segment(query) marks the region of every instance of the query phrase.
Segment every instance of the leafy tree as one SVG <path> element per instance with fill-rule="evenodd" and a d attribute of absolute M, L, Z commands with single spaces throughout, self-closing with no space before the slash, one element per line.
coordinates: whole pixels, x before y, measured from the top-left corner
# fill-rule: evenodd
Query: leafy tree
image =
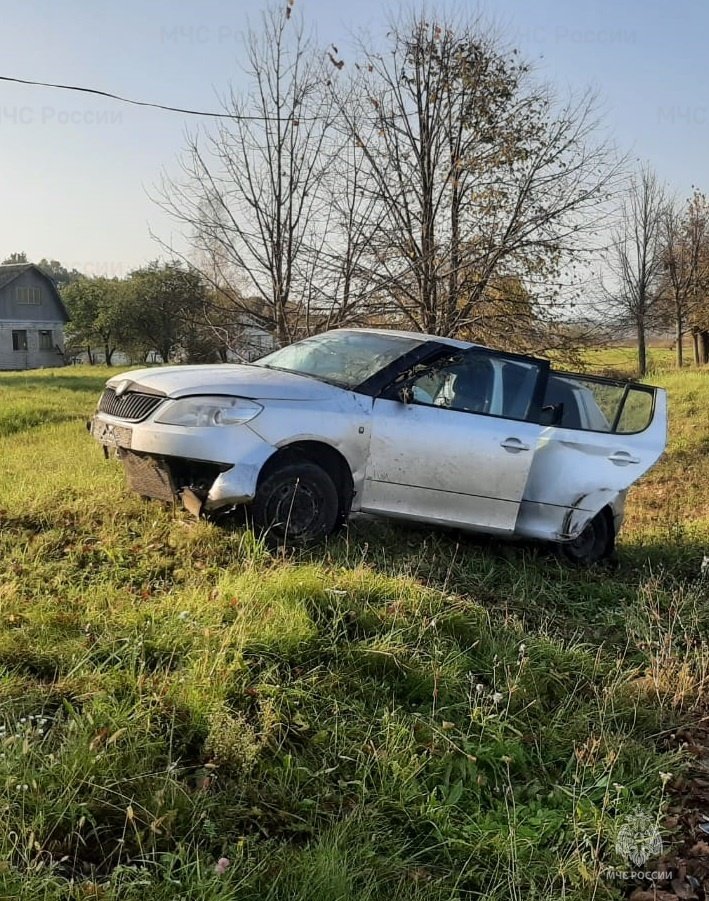
<path fill-rule="evenodd" d="M 126 307 L 126 284 L 117 279 L 80 277 L 66 285 L 61 292 L 62 298 L 72 318 L 66 328 L 67 343 L 86 347 L 89 358 L 89 362 L 93 363 L 93 346 L 97 344 L 101 346 L 106 364 L 110 366 L 115 351 L 125 345 L 129 331 L 129 320 Z"/>
<path fill-rule="evenodd" d="M 69 270 L 57 260 L 49 260 L 44 258 L 39 261 L 38 266 L 45 274 L 49 276 L 60 289 L 65 286 L 84 277 L 76 268 Z"/>
<path fill-rule="evenodd" d="M 207 294 L 203 280 L 194 269 L 185 268 L 178 262 L 174 261 L 161 265 L 157 261 L 130 273 L 125 283 L 126 298 L 125 313 L 129 329 L 127 345 L 135 349 L 141 349 L 145 354 L 155 349 L 164 363 L 180 356 L 190 358 L 195 355 L 202 360 L 206 355 L 205 344 L 209 344 L 208 336 L 204 327 L 204 313 Z"/>
<path fill-rule="evenodd" d="M 2 261 L 2 265 L 9 264 L 25 264 L 29 262 L 26 254 L 23 250 L 23 252 L 14 252 L 12 253 Z"/>

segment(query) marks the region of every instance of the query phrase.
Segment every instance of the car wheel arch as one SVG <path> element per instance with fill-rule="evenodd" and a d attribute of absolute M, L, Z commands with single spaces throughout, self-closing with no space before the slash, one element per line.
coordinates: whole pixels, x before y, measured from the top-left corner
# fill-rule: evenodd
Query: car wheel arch
<path fill-rule="evenodd" d="M 561 542 L 558 547 L 563 557 L 572 565 L 581 566 L 591 565 L 609 558 L 613 555 L 615 548 L 616 531 L 613 511 L 610 505 L 606 505 L 587 520 L 581 530 L 574 539 Z"/>
<path fill-rule="evenodd" d="M 604 510 L 609 518 L 609 523 L 615 530 L 615 508 L 624 492 L 620 492 L 612 489 L 601 489 L 582 495 L 569 504 L 564 519 L 563 524 L 558 534 L 558 541 L 572 540 L 579 535 L 588 524 Z"/>
<path fill-rule="evenodd" d="M 612 506 L 609 504 L 605 504 L 598 512 L 595 516 L 602 516 L 606 519 L 608 531 L 608 542 L 607 555 L 612 554 L 615 549 L 616 533 L 616 529 L 614 512 Z"/>
<path fill-rule="evenodd" d="M 350 466 L 344 455 L 334 447 L 324 442 L 311 440 L 301 440 L 281 446 L 266 460 L 259 473 L 257 481 L 257 487 L 276 470 L 295 462 L 308 462 L 321 467 L 331 478 L 337 490 L 340 501 L 340 518 L 343 523 L 349 514 L 354 494 L 354 481 Z"/>

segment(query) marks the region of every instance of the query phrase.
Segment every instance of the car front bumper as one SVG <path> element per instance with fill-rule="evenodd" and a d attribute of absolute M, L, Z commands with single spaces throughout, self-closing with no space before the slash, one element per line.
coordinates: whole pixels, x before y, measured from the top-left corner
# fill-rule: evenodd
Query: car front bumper
<path fill-rule="evenodd" d="M 129 423 L 98 412 L 89 424 L 91 434 L 107 450 L 115 450 L 124 467 L 129 486 L 139 494 L 165 501 L 181 501 L 195 513 L 195 496 L 200 500 L 199 509 L 211 512 L 250 502 L 255 494 L 259 472 L 266 461 L 276 450 L 245 424 L 226 427 L 190 428 L 173 426 L 152 422 Z"/>

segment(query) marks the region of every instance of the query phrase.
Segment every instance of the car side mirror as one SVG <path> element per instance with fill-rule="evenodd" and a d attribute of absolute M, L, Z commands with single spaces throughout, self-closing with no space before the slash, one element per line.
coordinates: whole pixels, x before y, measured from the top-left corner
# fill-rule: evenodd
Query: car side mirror
<path fill-rule="evenodd" d="M 408 405 L 412 403 L 414 399 L 414 393 L 412 385 L 405 385 L 399 389 L 398 393 L 398 397 L 401 402 Z"/>

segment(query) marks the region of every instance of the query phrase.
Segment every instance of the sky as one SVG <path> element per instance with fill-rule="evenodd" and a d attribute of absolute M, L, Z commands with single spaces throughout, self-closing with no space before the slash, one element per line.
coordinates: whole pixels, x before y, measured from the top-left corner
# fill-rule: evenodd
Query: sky
<path fill-rule="evenodd" d="M 102 97 L 0 82 L 0 258 L 24 250 L 32 261 L 47 257 L 88 273 L 120 276 L 162 253 L 150 232 L 181 245 L 177 229 L 149 198 L 163 171 L 174 172 L 187 129 L 194 129 L 200 121 L 178 114 L 123 105 Z M 561 93 L 592 88 L 599 96 L 606 131 L 620 150 L 652 165 L 673 190 L 685 197 L 694 185 L 709 191 L 709 67 L 706 63 L 706 37 L 709 32 L 709 5 L 702 0 L 487 0 L 477 3 L 456 0 L 455 11 L 484 15 L 508 44 L 515 46 L 535 67 L 538 77 L 554 84 Z M 218 96 L 229 84 L 244 85 L 242 35 L 247 23 L 258 19 L 262 0 L 43 0 L 3 0 L 0 36 L 0 75 L 98 88 L 132 98 L 197 109 L 219 110 Z M 345 57 L 353 34 L 364 28 L 371 34 L 383 33 L 394 6 L 383 0 L 355 0 L 351 4 L 321 0 L 296 0 L 295 7 L 316 30 L 321 44 L 335 43 Z"/>

